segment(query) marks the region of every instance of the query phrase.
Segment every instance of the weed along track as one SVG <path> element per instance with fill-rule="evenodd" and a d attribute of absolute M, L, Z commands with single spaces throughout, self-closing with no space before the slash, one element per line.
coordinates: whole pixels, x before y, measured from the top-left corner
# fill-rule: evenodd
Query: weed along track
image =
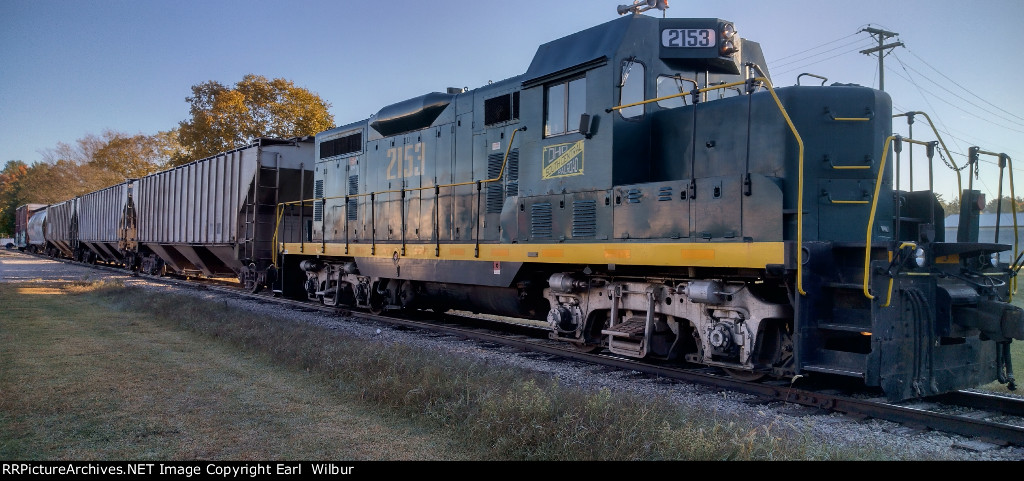
<path fill-rule="evenodd" d="M 605 352 L 583 352 L 549 340 L 543 330 L 465 314 L 418 312 L 399 317 L 344 310 L 250 293 L 241 288 L 166 277 L 128 276 L 116 269 L 49 260 L 6 252 L 0 259 L 5 283 L 15 276 L 8 265 L 29 262 L 38 265 L 39 279 L 116 279 L 125 294 L 107 294 L 128 309 L 149 308 L 182 315 L 185 329 L 271 356 L 272 361 L 352 386 L 357 400 L 450 423 L 457 412 L 477 403 L 488 405 L 495 420 L 522 410 L 528 392 L 545 397 L 551 381 L 562 388 L 589 393 L 626 393 L 667 403 L 657 408 L 635 405 L 639 411 L 654 409 L 667 413 L 681 405 L 704 406 L 695 408 L 754 423 L 751 429 L 773 439 L 786 431 L 799 438 L 807 433 L 853 442 L 858 439 L 904 450 L 913 441 L 916 452 L 933 447 L 936 460 L 956 456 L 976 460 L 1022 453 L 1020 409 L 1013 397 L 986 395 L 982 405 L 965 398 L 972 393 L 962 393 L 956 401 L 940 398 L 891 404 L 874 392 L 858 391 L 847 385 L 816 385 L 805 379 L 792 383 L 742 381 L 706 366 L 674 366 L 633 360 Z M 496 405 L 494 390 L 506 393 L 503 407 Z M 447 370 L 455 360 L 465 364 L 457 374 Z M 543 405 L 581 402 L 549 399 Z M 488 387 L 476 386 L 474 379 L 489 379 Z M 540 442 L 524 434 L 527 443 Z M 471 425 L 482 421 L 458 420 Z M 553 415 L 546 411 L 530 417 Z M 409 375 L 414 381 L 398 380 Z M 501 444 L 510 453 L 514 448 Z"/>

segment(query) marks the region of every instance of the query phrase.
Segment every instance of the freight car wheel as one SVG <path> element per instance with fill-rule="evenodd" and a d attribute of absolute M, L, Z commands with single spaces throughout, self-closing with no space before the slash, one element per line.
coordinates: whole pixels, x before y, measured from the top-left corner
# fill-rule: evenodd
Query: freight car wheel
<path fill-rule="evenodd" d="M 240 276 L 245 289 L 249 292 L 255 294 L 260 292 L 263 287 L 263 279 L 254 263 L 251 263 L 247 266 L 242 268 Z"/>

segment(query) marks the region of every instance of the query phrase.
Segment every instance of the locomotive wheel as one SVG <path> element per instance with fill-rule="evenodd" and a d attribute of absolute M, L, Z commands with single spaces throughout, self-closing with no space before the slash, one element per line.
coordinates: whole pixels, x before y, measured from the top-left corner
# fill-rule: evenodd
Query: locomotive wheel
<path fill-rule="evenodd" d="M 375 315 L 379 315 L 383 313 L 385 305 L 385 300 L 383 296 L 375 293 L 370 295 L 369 304 L 369 312 Z"/>
<path fill-rule="evenodd" d="M 567 349 L 575 352 L 586 353 L 595 353 L 600 351 L 603 347 L 600 345 L 576 343 L 566 343 Z"/>
<path fill-rule="evenodd" d="M 767 373 L 748 371 L 736 369 L 722 368 L 729 377 L 739 380 L 749 382 L 753 382 L 761 380 L 767 377 Z"/>

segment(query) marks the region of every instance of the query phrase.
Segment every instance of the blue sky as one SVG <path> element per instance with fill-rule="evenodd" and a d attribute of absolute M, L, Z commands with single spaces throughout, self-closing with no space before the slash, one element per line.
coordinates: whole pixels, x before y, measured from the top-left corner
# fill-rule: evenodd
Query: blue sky
<path fill-rule="evenodd" d="M 374 1 L 4 0 L 0 3 L 0 164 L 9 160 L 41 161 L 41 151 L 105 130 L 150 134 L 173 128 L 188 117 L 187 97 L 192 85 L 211 80 L 231 85 L 249 73 L 286 78 L 327 100 L 338 125 L 367 117 L 385 105 L 448 87 L 475 87 L 523 73 L 540 44 L 618 17 L 615 7 L 626 0 L 413 1 L 409 0 Z M 886 58 L 885 86 L 899 110 L 925 110 L 938 124 L 951 151 L 964 154 L 971 145 L 1008 154 L 1017 161 L 1016 176 L 1024 180 L 1024 106 L 1019 79 L 1024 78 L 1024 66 L 1017 49 L 1024 44 L 1024 32 L 1016 25 L 1024 15 L 1023 0 L 887 0 L 836 1 L 830 0 L 717 1 L 669 0 L 668 17 L 716 17 L 734 21 L 741 36 L 761 43 L 776 86 L 794 85 L 798 74 L 808 72 L 828 77 L 829 81 L 877 86 L 877 59 L 856 52 L 873 44 L 869 35 L 857 32 L 867 25 L 899 33 L 904 45 Z M 995 196 L 997 169 L 983 163 L 983 178 L 975 183 Z M 948 184 L 938 189 L 948 200 L 955 189 Z M 916 124 L 915 132 L 920 138 L 925 126 Z"/>

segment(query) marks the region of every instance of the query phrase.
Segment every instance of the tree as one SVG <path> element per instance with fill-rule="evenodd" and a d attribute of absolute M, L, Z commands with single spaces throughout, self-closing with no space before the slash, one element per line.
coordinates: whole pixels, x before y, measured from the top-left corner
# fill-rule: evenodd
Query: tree
<path fill-rule="evenodd" d="M 286 138 L 316 134 L 333 126 L 333 117 L 327 109 L 331 106 L 316 94 L 295 85 L 291 81 L 279 78 L 270 80 L 262 76 L 248 74 L 231 89 L 213 80 L 192 86 L 192 96 L 185 98 L 190 105 L 191 120 L 179 122 L 178 135 L 183 154 L 190 160 L 195 160 L 236 148 L 243 147 L 258 137 L 273 137 Z M 180 156 L 174 160 L 178 163 L 183 160 Z"/>
<path fill-rule="evenodd" d="M 946 216 L 952 215 L 960 213 L 960 196 L 954 193 L 951 201 L 947 202 L 943 200 L 941 194 L 937 196 L 944 210 Z"/>
<path fill-rule="evenodd" d="M 1009 196 L 1004 196 L 999 199 L 993 199 L 987 203 L 983 211 L 985 213 L 996 213 L 998 209 L 1003 213 L 1012 214 L 1014 205 Z M 1017 197 L 1015 202 L 1016 206 L 1016 211 L 1020 213 L 1024 212 L 1024 198 Z"/>
<path fill-rule="evenodd" d="M 99 135 L 90 134 L 70 144 L 61 142 L 55 147 L 42 152 L 43 161 L 29 166 L 21 184 L 27 202 L 52 204 L 117 184 L 131 178 L 138 178 L 172 165 L 174 154 L 179 149 L 174 131 L 162 132 L 152 136 L 141 134 L 132 135 L 108 130 Z"/>
<path fill-rule="evenodd" d="M 104 135 L 105 143 L 93 152 L 87 164 L 96 169 L 106 178 L 101 183 L 108 185 L 113 185 L 130 178 L 139 178 L 171 165 L 176 148 L 176 136 L 174 132 L 161 132 L 153 136 L 141 134 L 129 135 L 107 131 Z"/>
<path fill-rule="evenodd" d="M 13 160 L 7 162 L 0 174 L 0 237 L 12 237 L 14 233 L 15 213 L 18 206 L 27 203 L 23 185 L 23 181 L 28 171 L 28 166 L 20 160 Z"/>

